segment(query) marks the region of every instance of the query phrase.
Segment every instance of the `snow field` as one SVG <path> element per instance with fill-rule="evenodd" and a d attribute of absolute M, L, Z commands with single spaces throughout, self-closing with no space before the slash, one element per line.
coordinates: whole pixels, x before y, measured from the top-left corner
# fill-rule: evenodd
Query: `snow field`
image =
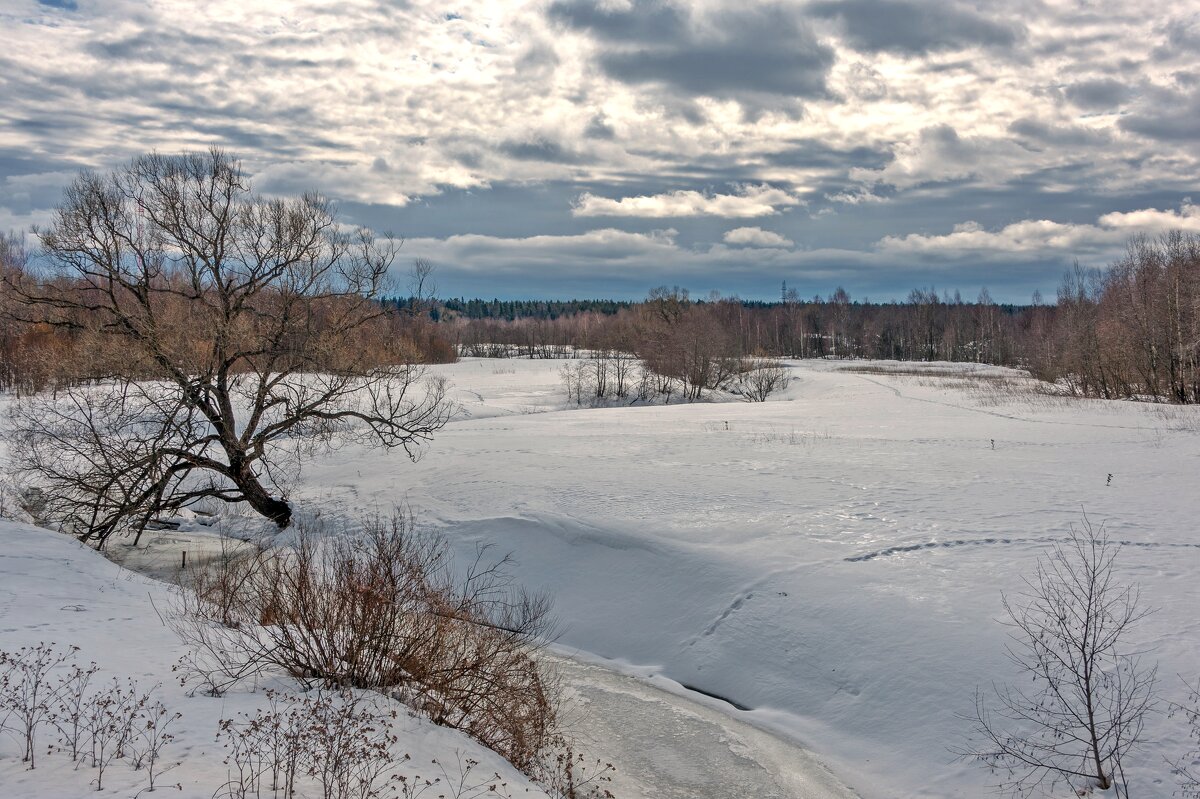
<path fill-rule="evenodd" d="M 986 377 L 1020 380 L 1007 370 L 955 365 L 870 364 L 872 373 L 844 371 L 862 363 L 792 362 L 792 387 L 767 402 L 566 409 L 555 361 L 468 359 L 432 370 L 450 379 L 463 410 L 412 465 L 402 454 L 345 447 L 309 463 L 293 495 L 301 514 L 350 516 L 411 504 L 420 522 L 440 529 L 464 557 L 484 543 L 513 554 L 521 583 L 553 594 L 561 631 L 556 650 L 585 755 L 617 764 L 617 797 L 847 797 L 843 782 L 866 798 L 987 796 L 988 773 L 953 759 L 978 687 L 1016 678 L 1004 656 L 1001 593 L 1015 593 L 1037 558 L 1086 514 L 1125 544 L 1119 568 L 1157 611 L 1139 626 L 1135 642 L 1159 661 L 1164 696 L 1182 699 L 1183 683 L 1200 677 L 1200 538 L 1196 533 L 1200 410 L 1118 402 L 1064 401 L 978 388 Z M 225 778 L 216 720 L 258 707 L 262 693 L 236 692 L 219 699 L 186 696 L 169 671 L 180 649 L 155 612 L 167 600 L 165 586 L 122 569 L 61 536 L 5 521 L 0 524 L 0 649 L 51 640 L 82 647 L 79 658 L 151 686 L 183 717 L 167 757 L 185 762 L 161 781 L 183 784 L 185 797 L 209 797 Z M 510 768 L 457 733 L 404 717 L 400 747 L 419 765 L 469 756 L 510 778 L 514 795 L 533 795 Z M 34 773 L 22 770 L 8 738 L 0 740 L 3 796 L 83 796 L 90 774 L 51 754 Z M 1130 771 L 1139 797 L 1169 797 L 1176 789 L 1163 760 L 1186 750 L 1181 720 L 1156 715 L 1148 732 L 1153 743 Z M 147 573 L 168 577 L 184 546 L 197 558 L 212 547 L 197 524 L 126 561 Z M 142 778 L 118 764 L 104 780 L 114 795 L 133 795 Z M 221 521 L 223 528 L 250 531 L 256 523 L 233 513 Z"/>
<path fill-rule="evenodd" d="M 1181 694 L 1177 676 L 1200 676 L 1200 540 L 1193 525 L 1200 503 L 1194 480 L 1200 460 L 1200 409 L 984 394 L 963 389 L 961 380 L 845 372 L 846 363 L 794 362 L 792 387 L 773 401 L 563 410 L 556 361 L 465 361 L 436 370 L 451 380 L 465 409 L 414 466 L 393 454 L 344 449 L 306 469 L 301 495 L 309 502 L 372 509 L 410 502 L 420 519 L 440 527 L 465 554 L 482 542 L 514 555 L 522 582 L 554 594 L 564 647 L 629 664 L 753 709 L 728 712 L 799 741 L 830 763 L 839 777 L 867 798 L 981 796 L 990 775 L 948 752 L 967 730 L 976 688 L 1015 677 L 1005 655 L 1000 594 L 1017 592 L 1038 556 L 1086 515 L 1126 544 L 1119 567 L 1158 611 L 1138 627 L 1139 640 L 1160 663 L 1165 693 Z M 1156 716 L 1149 733 L 1157 742 L 1131 771 L 1139 795 L 1168 797 L 1175 790 L 1161 757 L 1178 757 L 1185 749 L 1179 722 Z M 1014 375 L 1004 370 L 939 365 L 939 372 Z"/>

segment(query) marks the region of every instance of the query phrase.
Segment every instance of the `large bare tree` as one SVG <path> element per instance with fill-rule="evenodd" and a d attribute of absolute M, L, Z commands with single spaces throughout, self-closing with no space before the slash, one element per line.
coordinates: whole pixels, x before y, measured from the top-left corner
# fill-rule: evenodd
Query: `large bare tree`
<path fill-rule="evenodd" d="M 71 329 L 92 360 L 93 383 L 31 398 L 17 405 L 13 433 L 15 460 L 47 503 L 45 511 L 85 539 L 101 543 L 112 533 L 206 498 L 245 503 L 283 528 L 292 516 L 285 490 L 305 453 L 353 438 L 417 455 L 419 445 L 446 422 L 452 412 L 442 381 L 426 379 L 387 335 L 385 307 L 379 301 L 398 243 L 340 225 L 330 202 L 314 194 L 284 200 L 256 195 L 238 161 L 218 149 L 180 156 L 146 155 L 109 174 L 83 172 L 69 187 L 50 227 L 36 232 L 41 242 L 40 264 L 5 281 L 5 288 L 26 318 Z"/>

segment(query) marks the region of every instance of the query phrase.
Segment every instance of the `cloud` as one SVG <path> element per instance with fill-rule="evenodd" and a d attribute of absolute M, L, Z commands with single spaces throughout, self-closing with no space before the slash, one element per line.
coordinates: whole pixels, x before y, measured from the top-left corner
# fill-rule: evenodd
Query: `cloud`
<path fill-rule="evenodd" d="M 723 239 L 726 244 L 759 248 L 787 248 L 792 247 L 794 243 L 780 234 L 757 227 L 740 227 L 727 231 L 724 235 Z"/>
<path fill-rule="evenodd" d="M 608 121 L 603 114 L 595 114 L 589 121 L 584 131 L 585 138 L 595 139 L 610 140 L 615 138 L 616 132 L 612 125 Z"/>
<path fill-rule="evenodd" d="M 749 218 L 778 214 L 779 208 L 803 204 L 802 200 L 792 193 L 765 185 L 744 186 L 736 194 L 710 194 L 692 190 L 681 190 L 650 196 L 636 196 L 612 199 L 585 193 L 578 198 L 572 209 L 573 215 L 582 217 L 607 216 L 653 218 L 711 216 L 727 218 Z"/>
<path fill-rule="evenodd" d="M 64 171 L 32 172 L 0 178 L 0 233 L 28 230 L 34 227 L 46 227 L 53 221 L 55 208 L 62 199 L 62 189 L 75 177 L 75 173 Z"/>
<path fill-rule="evenodd" d="M 827 194 L 825 197 L 828 201 L 853 206 L 868 203 L 882 203 L 887 201 L 887 198 L 879 196 L 868 191 L 862 189 L 854 191 L 847 191 L 831 194 Z"/>
<path fill-rule="evenodd" d="M 537 138 L 527 141 L 510 141 L 502 143 L 498 148 L 500 152 L 504 153 L 517 160 L 568 164 L 575 163 L 579 160 L 579 155 L 565 147 L 559 142 L 544 138 Z"/>
<path fill-rule="evenodd" d="M 450 236 L 443 239 L 416 238 L 405 241 L 405 250 L 415 256 L 428 258 L 437 264 L 469 272 L 507 272 L 520 271 L 539 266 L 560 269 L 571 266 L 589 268 L 601 263 L 605 270 L 618 269 L 629 262 L 640 265 L 665 257 L 675 258 L 680 251 L 674 240 L 678 232 L 673 229 L 654 230 L 648 233 L 633 233 L 612 228 L 603 228 L 572 235 L 540 235 L 525 237 L 510 237 L 467 234 Z"/>
<path fill-rule="evenodd" d="M 1111 78 L 1096 78 L 1076 82 L 1068 85 L 1064 90 L 1065 96 L 1076 105 L 1091 110 L 1111 110 L 1122 104 L 1131 97 L 1132 91 L 1126 84 Z"/>
<path fill-rule="evenodd" d="M 839 21 L 847 43 L 856 50 L 873 53 L 886 52 L 913 55 L 975 47 L 1005 49 L 1012 48 L 1024 35 L 1023 26 L 1010 22 L 1002 22 L 987 18 L 970 8 L 951 2 L 895 0 L 836 0 L 811 3 L 808 10 L 815 16 Z"/>
<path fill-rule="evenodd" d="M 950 124 L 939 124 L 921 130 L 916 138 L 896 145 L 892 162 L 879 170 L 861 169 L 852 170 L 851 176 L 869 182 L 883 183 L 899 188 L 907 188 L 930 183 L 977 178 L 987 179 L 1013 174 L 1013 165 L 1028 162 L 1028 153 L 1012 139 L 993 136 L 963 137 Z"/>
<path fill-rule="evenodd" d="M 1038 147 L 1089 147 L 1104 144 L 1112 139 L 1107 129 L 1096 129 L 1082 125 L 1068 123 L 1064 124 L 1045 121 L 1028 117 L 1024 117 L 1009 123 L 1008 130 L 1020 139 Z"/>
<path fill-rule="evenodd" d="M 1178 211 L 1169 210 L 1147 209 L 1125 212 L 1110 212 L 1099 217 L 1098 224 L 1103 227 L 1124 231 L 1151 233 L 1160 233 L 1172 230 L 1180 230 L 1191 233 L 1200 233 L 1200 206 L 1185 200 Z"/>
<path fill-rule="evenodd" d="M 1122 130 L 1162 142 L 1200 143 L 1200 85 L 1188 91 L 1162 90 L 1153 92 L 1135 109 L 1120 119 L 1118 125 Z"/>
<path fill-rule="evenodd" d="M 622 42 L 654 43 L 683 36 L 689 21 L 687 12 L 672 5 L 654 0 L 635 0 L 623 8 L 618 4 L 606 4 L 588 0 L 559 0 L 550 4 L 547 11 L 549 18 L 577 30 L 585 30 L 604 40 Z"/>
<path fill-rule="evenodd" d="M 973 222 L 961 223 L 949 234 L 932 236 L 917 234 L 884 237 L 877 245 L 878 250 L 890 253 L 925 254 L 956 258 L 964 257 L 1003 258 L 1018 255 L 1034 258 L 1045 258 L 1051 255 L 1074 255 L 1097 254 L 1110 259 L 1135 234 L 1160 234 L 1173 230 L 1200 234 L 1200 206 L 1185 202 L 1178 210 L 1145 209 L 1128 212 L 1114 212 L 1102 215 L 1092 224 L 1061 223 L 1049 220 L 1024 220 L 990 231 Z"/>
<path fill-rule="evenodd" d="M 817 38 L 798 9 L 778 4 L 757 4 L 711 9 L 705 13 L 657 0 L 633 0 L 624 6 L 598 4 L 589 0 L 559 0 L 548 7 L 548 18 L 574 31 L 588 34 L 597 42 L 595 61 L 607 76 L 633 86 L 657 86 L 684 98 L 708 97 L 734 100 L 749 110 L 796 110 L 796 100 L 829 97 L 826 79 L 834 60 L 834 50 Z"/>

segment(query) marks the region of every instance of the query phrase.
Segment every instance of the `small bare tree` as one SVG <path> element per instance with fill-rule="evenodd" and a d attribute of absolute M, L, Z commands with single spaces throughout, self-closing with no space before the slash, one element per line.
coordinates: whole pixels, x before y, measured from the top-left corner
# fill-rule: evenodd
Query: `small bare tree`
<path fill-rule="evenodd" d="M 43 268 L 3 272 L 6 300 L 26 320 L 74 331 L 102 380 L 17 404 L 13 438 L 15 463 L 53 501 L 48 512 L 82 539 L 102 544 L 118 528 L 142 529 L 149 519 L 205 498 L 246 503 L 283 528 L 292 519 L 286 486 L 311 448 L 351 439 L 407 450 L 410 457 L 452 414 L 442 381 L 427 381 L 387 333 L 387 308 L 379 301 L 399 244 L 362 229 L 347 233 L 330 202 L 311 193 L 291 200 L 255 196 L 238 162 L 215 148 L 206 153 L 177 156 L 147 155 L 106 176 L 85 171 L 68 187 L 52 225 L 40 232 Z"/>
<path fill-rule="evenodd" d="M 1171 716 L 1182 716 L 1188 728 L 1190 747 L 1184 756 L 1171 764 L 1180 784 L 1179 795 L 1187 799 L 1200 799 L 1200 734 L 1200 680 L 1196 684 L 1188 686 L 1188 700 L 1186 704 L 1172 703 L 1170 711 Z"/>
<path fill-rule="evenodd" d="M 1133 627 L 1150 612 L 1140 606 L 1138 588 L 1119 583 L 1114 566 L 1121 546 L 1113 543 L 1102 528 L 1095 530 L 1085 517 L 1082 532 L 1073 530 L 1069 539 L 1040 560 L 1033 577 L 1027 580 L 1027 590 L 1014 599 L 1003 599 L 1013 639 L 1007 651 L 1011 660 L 1034 681 L 1031 688 L 995 685 L 991 702 L 977 695 L 974 739 L 957 753 L 976 760 L 1003 776 L 1001 786 L 1024 796 L 1043 785 L 1065 782 L 1077 791 L 1089 786 L 1115 790 L 1118 797 L 1129 796 L 1124 767 L 1127 756 L 1141 743 L 1144 721 L 1155 700 L 1156 667 L 1145 667 L 1125 640 Z"/>

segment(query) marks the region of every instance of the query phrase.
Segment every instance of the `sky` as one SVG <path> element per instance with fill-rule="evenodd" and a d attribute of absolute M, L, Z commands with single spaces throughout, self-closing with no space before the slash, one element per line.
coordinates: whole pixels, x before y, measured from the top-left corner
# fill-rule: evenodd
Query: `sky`
<path fill-rule="evenodd" d="M 267 2 L 263 0 L 0 0 L 0 230 L 26 230 L 48 221 L 66 183 L 81 169 L 109 170 L 146 151 L 176 152 L 220 145 L 241 158 L 258 192 L 285 195 L 315 189 L 336 200 L 344 221 L 405 239 L 397 276 L 417 257 L 433 262 L 442 296 L 638 298 L 659 284 L 757 299 L 778 298 L 783 281 L 806 297 L 844 286 L 854 299 L 901 300 L 916 286 L 1025 303 L 1036 289 L 1049 299 L 1072 262 L 1099 268 L 1120 257 L 1131 235 L 1200 230 L 1200 0 L 808 0 L 792 2 L 625 0 Z"/>

